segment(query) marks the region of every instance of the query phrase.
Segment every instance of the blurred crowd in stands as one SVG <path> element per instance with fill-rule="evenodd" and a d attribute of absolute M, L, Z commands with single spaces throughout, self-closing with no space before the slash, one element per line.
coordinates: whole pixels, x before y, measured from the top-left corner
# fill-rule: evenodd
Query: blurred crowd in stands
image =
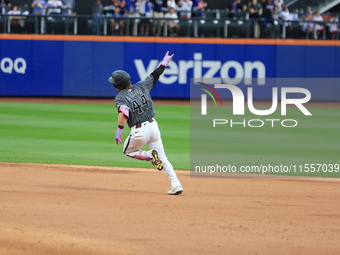
<path fill-rule="evenodd" d="M 138 19 L 138 27 L 137 35 L 144 36 L 179 36 L 182 28 L 180 21 L 184 19 L 198 18 L 205 19 L 213 18 L 240 19 L 254 21 L 255 32 L 252 37 L 269 37 L 273 35 L 266 36 L 260 35 L 260 31 L 273 31 L 273 27 L 280 23 L 280 30 L 285 29 L 284 33 L 287 34 L 294 30 L 294 24 L 297 24 L 308 39 L 339 39 L 339 21 L 337 15 L 326 14 L 322 14 L 317 10 L 312 10 L 312 6 L 306 6 L 304 11 L 296 9 L 291 10 L 285 5 L 284 0 L 234 0 L 223 9 L 219 10 L 210 10 L 207 3 L 203 0 L 93 0 L 92 13 L 92 34 L 99 35 L 103 34 L 103 18 L 109 21 L 108 35 L 116 35 L 137 34 L 132 31 L 128 33 L 129 29 L 137 29 L 126 23 L 128 19 Z M 10 0 L 0 0 L 1 7 L 7 7 L 6 14 L 11 15 L 9 19 L 12 25 L 23 26 L 23 20 L 22 16 L 30 14 L 55 16 L 56 15 L 77 15 L 74 11 L 75 5 L 75 0 L 33 0 L 30 6 L 20 7 L 11 5 Z M 165 29 L 167 33 L 162 34 Z M 4 8 L 2 8 L 2 13 L 4 13 Z"/>
<path fill-rule="evenodd" d="M 20 6 L 12 5 L 10 0 L 0 0 L 0 8 L 1 6 L 0 14 L 6 14 L 4 13 L 11 14 L 14 10 L 16 15 L 26 15 L 30 14 L 45 15 L 57 15 L 59 14 L 70 15 L 74 13 L 75 4 L 75 0 L 33 0 L 30 5 L 26 4 L 25 6 Z"/>
<path fill-rule="evenodd" d="M 339 21 L 337 15 L 329 14 L 321 15 L 318 9 L 313 11 L 311 6 L 306 6 L 304 10 L 301 12 L 297 9 L 290 11 L 288 6 L 286 6 L 283 0 L 250 0 L 246 5 L 240 0 L 234 0 L 230 7 L 224 11 L 230 12 L 248 12 L 249 19 L 262 19 L 265 27 L 270 24 L 272 24 L 276 21 L 284 21 L 284 25 L 287 32 L 293 29 L 292 22 L 302 21 L 302 31 L 306 34 L 306 38 L 313 39 L 326 39 L 326 27 L 328 30 L 331 35 L 331 39 L 338 39 L 339 33 Z"/>
<path fill-rule="evenodd" d="M 207 7 L 207 3 L 202 0 L 167 0 L 165 5 L 163 0 L 111 0 L 110 4 L 104 6 L 101 0 L 95 0 L 92 12 L 97 21 L 102 13 L 107 17 L 112 17 L 110 22 L 111 32 L 112 36 L 118 34 L 123 36 L 125 28 L 123 17 L 133 18 L 141 18 L 140 32 L 139 35 L 146 35 L 161 36 L 161 27 L 166 26 L 169 36 L 176 36 L 179 34 L 181 27 L 179 24 L 179 18 L 203 17 L 203 14 Z M 98 34 L 101 26 L 100 20 L 96 24 L 97 29 L 94 29 L 94 33 Z M 152 23 L 151 25 L 151 20 L 153 17 Z"/>

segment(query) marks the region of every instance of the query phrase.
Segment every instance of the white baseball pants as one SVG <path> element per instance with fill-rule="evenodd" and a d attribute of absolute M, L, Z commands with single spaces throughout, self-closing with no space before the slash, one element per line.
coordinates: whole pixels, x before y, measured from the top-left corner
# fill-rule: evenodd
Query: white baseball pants
<path fill-rule="evenodd" d="M 125 141 L 123 151 L 126 156 L 132 157 L 140 160 L 139 155 L 152 157 L 151 152 L 153 149 L 157 151 L 159 158 L 163 163 L 163 167 L 171 182 L 172 189 L 176 187 L 181 186 L 181 184 L 176 174 L 172 165 L 167 158 L 164 149 L 158 125 L 155 119 L 152 123 L 148 121 L 142 123 L 140 128 L 136 128 L 135 126 L 131 127 L 130 135 Z M 142 151 L 141 149 L 144 145 L 148 145 L 150 149 L 149 151 Z M 149 160 L 143 158 L 141 160 Z"/>

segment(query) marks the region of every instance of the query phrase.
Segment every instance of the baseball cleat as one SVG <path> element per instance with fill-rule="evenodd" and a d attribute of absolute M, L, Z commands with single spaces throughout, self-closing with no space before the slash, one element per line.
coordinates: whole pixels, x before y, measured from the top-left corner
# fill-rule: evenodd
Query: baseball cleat
<path fill-rule="evenodd" d="M 152 150 L 152 156 L 153 158 L 151 162 L 157 169 L 158 170 L 160 171 L 163 170 L 163 164 L 161 160 L 159 159 L 158 154 L 156 150 Z"/>
<path fill-rule="evenodd" d="M 182 186 L 177 186 L 179 187 L 173 188 L 174 189 L 168 191 L 168 194 L 171 195 L 178 195 L 183 193 L 183 189 Z"/>

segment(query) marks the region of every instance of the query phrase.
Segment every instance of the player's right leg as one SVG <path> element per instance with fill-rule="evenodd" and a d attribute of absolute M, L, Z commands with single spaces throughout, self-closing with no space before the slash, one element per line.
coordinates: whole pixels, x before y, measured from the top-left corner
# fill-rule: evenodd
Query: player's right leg
<path fill-rule="evenodd" d="M 136 129 L 132 127 L 129 137 L 125 140 L 123 150 L 124 155 L 128 156 L 128 157 L 136 159 L 141 160 L 156 162 L 156 166 L 158 170 L 162 170 L 162 164 L 158 157 L 158 154 L 152 150 L 146 151 L 141 150 L 142 147 L 148 142 L 150 135 L 147 129 L 144 127 Z"/>

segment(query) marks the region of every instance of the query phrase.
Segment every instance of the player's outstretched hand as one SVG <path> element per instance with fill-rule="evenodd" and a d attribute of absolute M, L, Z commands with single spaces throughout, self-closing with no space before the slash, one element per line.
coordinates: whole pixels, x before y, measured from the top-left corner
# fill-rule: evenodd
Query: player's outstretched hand
<path fill-rule="evenodd" d="M 122 144 L 123 136 L 122 138 L 123 129 L 117 128 L 116 134 L 115 137 L 116 143 L 117 145 Z"/>
<path fill-rule="evenodd" d="M 170 55 L 169 56 L 169 51 L 167 51 L 165 55 L 161 64 L 162 65 L 166 67 L 173 58 L 174 54 Z"/>

